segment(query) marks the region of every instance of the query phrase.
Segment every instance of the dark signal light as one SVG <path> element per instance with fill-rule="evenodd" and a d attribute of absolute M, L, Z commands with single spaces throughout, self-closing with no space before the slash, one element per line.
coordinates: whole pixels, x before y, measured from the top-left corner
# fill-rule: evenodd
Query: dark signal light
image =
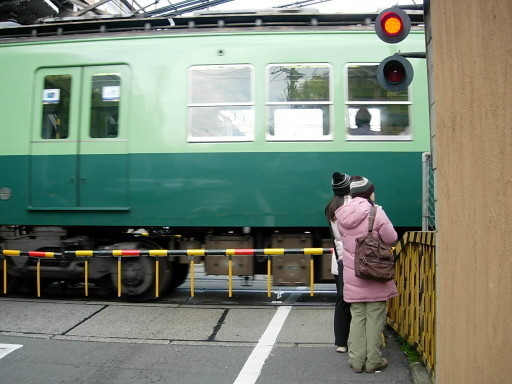
<path fill-rule="evenodd" d="M 409 61 L 403 57 L 396 54 L 385 59 L 379 64 L 377 71 L 377 79 L 381 87 L 389 91 L 395 92 L 405 90 L 409 86 L 412 81 L 414 73 L 413 68 Z"/>
<path fill-rule="evenodd" d="M 394 84 L 400 84 L 406 76 L 405 69 L 403 65 L 397 61 L 394 60 L 389 62 L 384 66 L 383 71 L 385 77 L 389 83 Z"/>
<path fill-rule="evenodd" d="M 405 39 L 409 33 L 411 28 L 411 24 L 410 17 L 401 9 L 396 7 L 392 7 L 382 11 L 377 17 L 375 21 L 375 30 L 379 38 L 386 43 L 395 44 Z"/>

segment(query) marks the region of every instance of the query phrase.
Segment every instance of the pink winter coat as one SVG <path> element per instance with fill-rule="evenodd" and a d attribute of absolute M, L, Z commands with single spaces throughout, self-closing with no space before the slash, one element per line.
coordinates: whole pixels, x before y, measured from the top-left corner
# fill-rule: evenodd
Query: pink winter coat
<path fill-rule="evenodd" d="M 371 207 L 370 202 L 364 198 L 356 197 L 339 208 L 335 213 L 338 229 L 342 237 L 344 252 L 344 266 L 343 270 L 344 286 L 344 300 L 347 302 L 370 302 L 385 301 L 393 297 L 397 296 L 397 288 L 394 281 L 382 282 L 360 279 L 355 276 L 354 262 L 356 239 L 367 235 L 368 223 L 368 218 Z M 374 223 L 373 233 L 386 243 L 392 245 L 397 239 L 397 234 L 386 214 L 380 206 L 378 206 Z"/>

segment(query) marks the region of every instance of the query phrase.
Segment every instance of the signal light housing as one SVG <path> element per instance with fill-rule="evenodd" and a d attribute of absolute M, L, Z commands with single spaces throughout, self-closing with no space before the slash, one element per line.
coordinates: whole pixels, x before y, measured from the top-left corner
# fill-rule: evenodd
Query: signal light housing
<path fill-rule="evenodd" d="M 375 30 L 379 38 L 386 43 L 394 44 L 403 41 L 408 35 L 411 28 L 410 16 L 401 9 L 397 7 L 392 7 L 382 11 L 377 17 L 375 21 Z"/>
<path fill-rule="evenodd" d="M 409 86 L 412 81 L 414 73 L 413 68 L 409 61 L 403 57 L 396 54 L 382 60 L 377 69 L 377 79 L 381 87 L 389 91 L 395 92 L 405 90 Z"/>

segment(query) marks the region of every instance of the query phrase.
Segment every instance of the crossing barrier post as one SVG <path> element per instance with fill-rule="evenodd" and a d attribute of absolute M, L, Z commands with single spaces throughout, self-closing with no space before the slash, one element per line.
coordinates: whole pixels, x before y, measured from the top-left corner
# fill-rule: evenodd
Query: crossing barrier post
<path fill-rule="evenodd" d="M 157 256 L 155 259 L 155 297 L 158 298 L 159 296 L 159 261 Z"/>
<path fill-rule="evenodd" d="M 36 279 L 37 293 L 37 297 L 39 298 L 41 297 L 40 280 L 40 258 L 37 258 L 36 271 Z"/>
<path fill-rule="evenodd" d="M 117 265 L 118 279 L 117 277 L 118 291 L 118 297 L 121 297 L 121 293 L 122 289 L 121 284 L 121 257 L 118 257 Z"/>
<path fill-rule="evenodd" d="M 7 260 L 2 254 L 3 272 L 4 270 L 3 277 L 3 278 L 4 294 L 5 296 L 7 293 Z"/>
<path fill-rule="evenodd" d="M 7 294 L 7 261 L 3 256 L 3 293 L 6 294 Z"/>
<path fill-rule="evenodd" d="M 310 296 L 314 296 L 314 258 L 312 253 L 310 256 Z"/>
<path fill-rule="evenodd" d="M 271 255 L 267 255 L 267 297 L 271 298 L 271 286 L 272 288 L 271 279 Z"/>
<path fill-rule="evenodd" d="M 228 256 L 228 297 L 232 298 L 232 275 L 233 271 L 232 260 L 232 256 L 230 253 Z"/>
<path fill-rule="evenodd" d="M 85 297 L 88 297 L 88 260 L 85 260 L 84 265 L 84 275 L 85 293 Z"/>
<path fill-rule="evenodd" d="M 190 260 L 190 293 L 191 297 L 194 297 L 195 293 L 194 284 L 195 271 L 194 270 L 194 256 L 189 256 Z"/>

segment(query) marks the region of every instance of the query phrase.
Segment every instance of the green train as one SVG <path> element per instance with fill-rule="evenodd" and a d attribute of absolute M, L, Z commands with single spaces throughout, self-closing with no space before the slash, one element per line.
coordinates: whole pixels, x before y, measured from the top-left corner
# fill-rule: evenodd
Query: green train
<path fill-rule="evenodd" d="M 429 151 L 428 99 L 425 60 L 413 59 L 414 80 L 407 90 L 396 92 L 384 91 L 375 80 L 379 61 L 397 52 L 424 52 L 425 41 L 421 20 L 411 16 L 413 28 L 406 40 L 393 46 L 379 41 L 371 24 L 376 16 L 277 11 L 262 13 L 218 14 L 208 13 L 172 18 L 126 18 L 62 21 L 0 29 L 0 135 L 0 248 L 5 249 L 56 251 L 83 249 L 297 248 L 330 245 L 323 209 L 333 194 L 330 185 L 332 171 L 368 176 L 376 186 L 376 198 L 399 231 L 421 227 L 422 177 L 422 153 Z M 122 295 L 136 301 L 154 297 L 155 267 L 141 256 L 123 263 Z M 41 260 L 41 276 L 46 280 L 83 280 L 83 260 Z M 188 274 L 188 259 L 169 256 L 160 270 L 161 293 L 182 284 Z M 27 257 L 8 257 L 9 284 L 33 283 L 35 260 Z M 116 285 L 115 260 L 91 259 L 89 270 L 90 281 Z M 284 261 L 274 273 L 276 284 L 303 284 L 295 261 Z M 265 272 L 265 262 L 252 257 L 234 273 L 246 276 Z M 205 259 L 207 274 L 226 274 L 225 265 L 216 258 Z M 356 116 L 363 109 L 370 117 L 368 132 L 361 134 Z M 328 258 L 321 258 L 317 280 L 328 278 Z"/>

